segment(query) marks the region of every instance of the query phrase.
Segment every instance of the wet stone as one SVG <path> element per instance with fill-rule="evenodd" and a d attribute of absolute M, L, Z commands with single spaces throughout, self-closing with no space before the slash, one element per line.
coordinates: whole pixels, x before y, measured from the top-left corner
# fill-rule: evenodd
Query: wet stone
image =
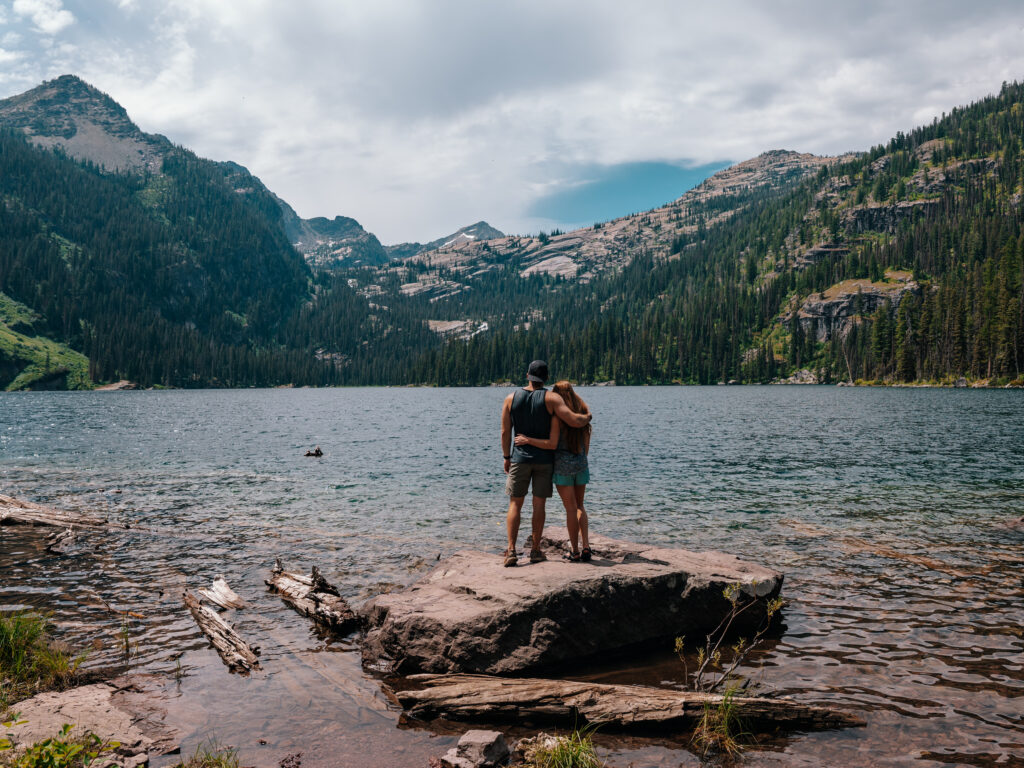
<path fill-rule="evenodd" d="M 440 760 L 440 767 L 445 768 L 494 768 L 507 764 L 510 753 L 508 745 L 502 733 L 491 730 L 472 730 L 465 733 L 460 739 L 457 746 L 448 751 Z"/>

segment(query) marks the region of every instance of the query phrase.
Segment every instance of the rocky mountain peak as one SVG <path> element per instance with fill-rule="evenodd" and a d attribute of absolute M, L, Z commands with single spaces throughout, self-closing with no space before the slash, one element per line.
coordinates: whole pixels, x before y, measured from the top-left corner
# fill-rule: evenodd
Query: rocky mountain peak
<path fill-rule="evenodd" d="M 132 121 L 124 108 L 108 95 L 74 75 L 62 75 L 29 91 L 0 101 L 0 124 L 23 131 L 33 143 L 46 148 L 60 147 L 73 157 L 93 162 L 109 170 L 158 170 L 163 156 L 172 146 L 165 137 L 143 133 Z"/>

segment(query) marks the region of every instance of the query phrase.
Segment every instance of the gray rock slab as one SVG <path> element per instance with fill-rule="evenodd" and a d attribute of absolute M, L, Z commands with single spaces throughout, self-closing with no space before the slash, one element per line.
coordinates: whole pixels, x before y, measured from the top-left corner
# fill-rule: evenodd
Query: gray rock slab
<path fill-rule="evenodd" d="M 362 645 L 364 663 L 371 668 L 405 674 L 416 672 L 472 672 L 505 675 L 554 667 L 684 635 L 696 643 L 717 626 L 731 606 L 722 593 L 728 584 L 739 583 L 746 596 L 774 597 L 782 590 L 783 574 L 718 551 L 699 552 L 641 545 L 592 535 L 593 562 L 572 564 L 559 558 L 567 545 L 564 529 L 547 529 L 542 544 L 550 559 L 534 565 L 521 558 L 519 567 L 503 568 L 500 554 L 466 551 L 456 553 L 405 590 L 377 596 L 361 607 L 368 626 Z M 762 622 L 764 614 L 760 607 L 753 607 L 741 615 L 734 628 L 740 633 Z"/>
<path fill-rule="evenodd" d="M 447 752 L 440 760 L 441 768 L 496 768 L 508 763 L 510 751 L 502 732 L 490 730 L 471 730 L 463 734 L 456 746 Z"/>
<path fill-rule="evenodd" d="M 80 736 L 91 731 L 105 741 L 115 741 L 121 743 L 113 754 L 105 757 L 103 764 L 112 764 L 130 768 L 145 765 L 151 756 L 170 753 L 176 750 L 175 735 L 164 723 L 165 711 L 159 700 L 159 686 L 155 679 L 145 676 L 133 676 L 66 690 L 42 693 L 11 706 L 22 722 L 7 731 L 13 734 L 16 750 L 57 735 L 64 723 L 75 726 L 68 737 Z"/>

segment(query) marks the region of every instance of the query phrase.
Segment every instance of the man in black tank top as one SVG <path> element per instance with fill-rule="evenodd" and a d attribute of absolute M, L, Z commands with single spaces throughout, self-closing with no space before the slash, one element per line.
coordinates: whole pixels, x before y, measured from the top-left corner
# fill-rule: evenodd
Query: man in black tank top
<path fill-rule="evenodd" d="M 531 523 L 533 544 L 530 554 L 530 561 L 536 563 L 547 559 L 539 548 L 545 520 L 546 499 L 552 496 L 554 451 L 537 448 L 529 445 L 512 447 L 513 433 L 544 440 L 551 434 L 551 423 L 555 417 L 573 427 L 582 427 L 591 421 L 591 414 L 577 414 L 567 407 L 561 397 L 542 387 L 548 377 L 548 367 L 544 361 L 536 360 L 529 365 L 527 386 L 506 397 L 502 407 L 501 430 L 501 442 L 504 460 L 504 470 L 507 475 L 506 492 L 510 499 L 507 515 L 508 545 L 504 555 L 504 565 L 508 567 L 517 565 L 516 543 L 526 491 L 532 486 L 533 510 Z"/>

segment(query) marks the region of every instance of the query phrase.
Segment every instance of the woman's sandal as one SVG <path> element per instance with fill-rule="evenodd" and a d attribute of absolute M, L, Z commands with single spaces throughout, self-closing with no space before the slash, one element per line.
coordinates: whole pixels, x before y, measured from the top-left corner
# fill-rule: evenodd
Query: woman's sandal
<path fill-rule="evenodd" d="M 577 563 L 581 561 L 581 557 L 580 553 L 576 552 L 566 552 L 562 554 L 562 559 L 563 559 L 569 562 Z"/>
<path fill-rule="evenodd" d="M 581 552 L 579 556 L 580 560 L 584 562 L 590 562 L 592 558 L 592 550 L 588 547 L 584 547 Z"/>

